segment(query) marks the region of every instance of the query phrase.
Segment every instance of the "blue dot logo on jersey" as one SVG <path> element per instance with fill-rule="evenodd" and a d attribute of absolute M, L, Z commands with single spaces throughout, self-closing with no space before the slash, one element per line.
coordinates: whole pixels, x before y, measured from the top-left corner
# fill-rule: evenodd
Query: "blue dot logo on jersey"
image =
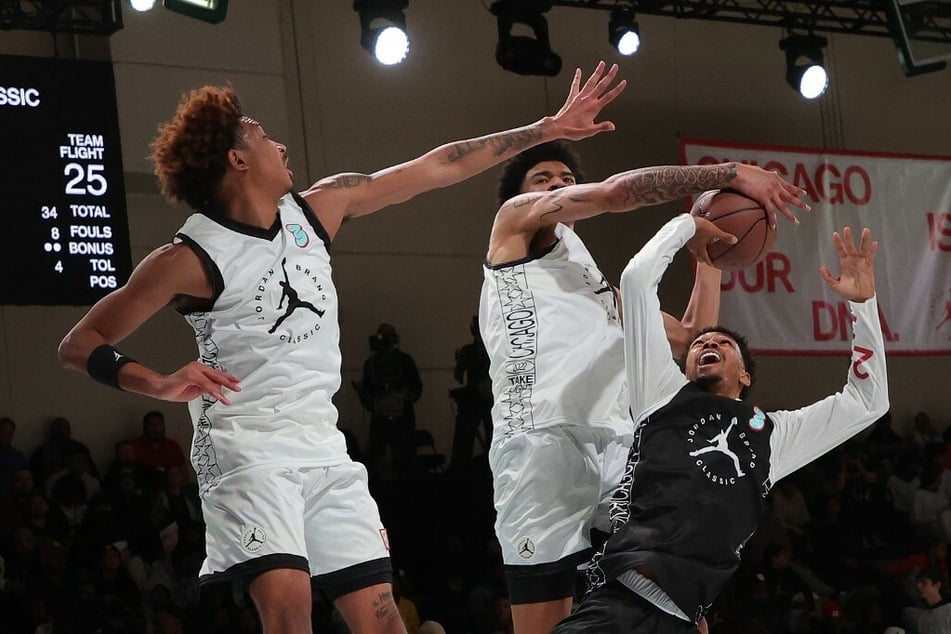
<path fill-rule="evenodd" d="M 758 407 L 754 405 L 754 416 L 750 419 L 749 424 L 750 429 L 754 431 L 762 431 L 765 426 L 765 413 Z"/>
<path fill-rule="evenodd" d="M 285 228 L 292 234 L 296 247 L 305 248 L 310 244 L 309 236 L 300 224 L 293 223 L 285 225 Z"/>

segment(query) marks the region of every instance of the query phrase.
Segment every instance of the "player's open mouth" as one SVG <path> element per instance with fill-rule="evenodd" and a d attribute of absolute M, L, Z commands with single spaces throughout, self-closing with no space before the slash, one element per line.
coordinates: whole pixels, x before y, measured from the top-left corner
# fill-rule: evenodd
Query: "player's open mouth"
<path fill-rule="evenodd" d="M 698 367 L 703 367 L 707 365 L 714 364 L 719 362 L 723 359 L 718 352 L 712 350 L 708 350 L 701 354 L 698 360 Z"/>

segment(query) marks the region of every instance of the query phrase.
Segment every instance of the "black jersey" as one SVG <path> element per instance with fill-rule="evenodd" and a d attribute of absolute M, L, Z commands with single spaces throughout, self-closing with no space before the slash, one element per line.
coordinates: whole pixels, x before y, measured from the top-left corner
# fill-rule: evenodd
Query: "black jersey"
<path fill-rule="evenodd" d="M 622 276 L 621 287 L 624 316 L 625 368 L 635 422 L 639 421 L 625 474 L 612 503 L 612 535 L 592 562 L 588 578 L 594 587 L 615 578 L 666 612 L 691 620 L 699 620 L 737 567 L 743 547 L 756 528 L 763 499 L 772 484 L 874 423 L 888 408 L 884 344 L 875 298 L 850 304 L 854 319 L 851 361 L 844 390 L 801 409 L 766 412 L 752 404 L 707 393 L 688 381 L 670 356 L 656 289 L 674 254 L 694 235 L 695 222 L 685 214 L 668 222 L 629 263 Z"/>

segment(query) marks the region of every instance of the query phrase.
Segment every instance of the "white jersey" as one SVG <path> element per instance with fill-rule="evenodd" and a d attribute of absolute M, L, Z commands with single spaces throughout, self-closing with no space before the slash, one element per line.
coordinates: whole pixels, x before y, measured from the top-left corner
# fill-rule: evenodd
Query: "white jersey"
<path fill-rule="evenodd" d="M 493 399 L 494 441 L 531 431 L 557 425 L 579 425 L 612 429 L 619 435 L 629 435 L 633 432 L 624 380 L 624 358 L 623 339 L 614 288 L 602 274 L 579 237 L 569 227 L 558 224 L 555 230 L 557 242 L 543 255 L 497 266 L 485 264 L 479 316 L 483 340 L 490 358 Z"/>
<path fill-rule="evenodd" d="M 225 475 L 247 466 L 280 463 L 286 464 L 329 465 L 346 460 L 345 439 L 336 427 L 337 413 L 331 399 L 341 384 L 337 295 L 331 277 L 328 235 L 307 203 L 294 193 L 280 199 L 275 224 L 267 230 L 200 213 L 190 216 L 176 237 L 176 242 L 189 246 L 199 255 L 212 281 L 215 293 L 210 303 L 184 316 L 195 330 L 201 363 L 238 376 L 242 390 L 229 393 L 230 406 L 205 395 L 188 403 L 195 431 L 190 455 L 203 493 Z"/>

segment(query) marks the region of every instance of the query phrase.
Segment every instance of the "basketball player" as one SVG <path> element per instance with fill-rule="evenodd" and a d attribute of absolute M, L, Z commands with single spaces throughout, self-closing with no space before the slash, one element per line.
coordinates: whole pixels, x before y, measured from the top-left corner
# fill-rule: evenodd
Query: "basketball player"
<path fill-rule="evenodd" d="M 59 350 L 62 363 L 111 386 L 164 400 L 188 402 L 194 425 L 191 459 L 198 477 L 205 523 L 207 556 L 200 573 L 200 581 L 246 580 L 266 633 L 311 632 L 311 577 L 332 599 L 352 630 L 359 632 L 405 632 L 391 594 L 387 537 L 367 488 L 365 468 L 349 459 L 331 398 L 340 386 L 340 359 L 336 293 L 331 277 L 329 246 L 345 219 L 363 216 L 435 188 L 447 186 L 477 174 L 524 149 L 555 138 L 583 138 L 614 127 L 610 122 L 594 122 L 600 111 L 624 89 L 624 81 L 615 83 L 616 66 L 607 71 L 602 62 L 582 87 L 580 70 L 575 73 L 568 98 L 558 113 L 527 126 L 439 147 L 416 159 L 372 174 L 345 173 L 321 180 L 300 194 L 294 193 L 284 144 L 267 136 L 260 123 L 244 115 L 232 89 L 206 86 L 184 97 L 173 119 L 160 128 L 152 156 L 164 195 L 195 208 L 172 243 L 158 248 L 139 264 L 126 285 L 97 303 L 63 340 Z M 113 347 L 164 306 L 172 304 L 195 329 L 200 359 L 166 375 L 127 357 Z"/>
<path fill-rule="evenodd" d="M 518 634 L 546 633 L 570 612 L 577 567 L 592 555 L 591 528 L 606 532 L 609 528 L 608 501 L 621 476 L 634 431 L 623 376 L 623 342 L 615 292 L 573 229 L 575 221 L 605 213 L 622 212 L 728 186 L 752 196 L 772 212 L 795 217 L 788 205 L 803 206 L 800 189 L 757 167 L 732 163 L 722 165 L 650 167 L 617 174 L 599 183 L 577 185 L 581 177 L 578 156 L 564 143 L 554 142 L 533 147 L 506 163 L 499 183 L 499 209 L 491 234 L 485 266 L 479 318 L 491 365 L 494 433 L 489 456 L 494 478 L 496 532 L 501 545 L 515 628 Z M 683 320 L 664 314 L 670 347 L 678 356 L 701 328 L 715 324 L 719 310 L 720 271 L 702 264 Z"/>
<path fill-rule="evenodd" d="M 799 410 L 767 412 L 743 400 L 754 381 L 755 368 L 744 337 L 719 326 L 706 330 L 692 341 L 680 367 L 670 358 L 656 289 L 675 252 L 688 243 L 701 259 L 707 259 L 706 244 L 712 239 L 725 239 L 727 235 L 705 219 L 682 215 L 668 222 L 628 264 L 621 278 L 627 380 L 638 425 L 625 472 L 612 500 L 612 534 L 588 567 L 590 590 L 572 615 L 552 630 L 560 634 L 579 632 L 693 632 L 739 564 L 742 548 L 755 530 L 763 499 L 773 484 L 874 423 L 888 408 L 884 343 L 876 304 L 873 265 L 878 245 L 865 228 L 857 248 L 850 229 L 833 235 L 841 267 L 837 278 L 823 265 L 821 275 L 832 290 L 850 304 L 853 316 L 852 358 L 844 390 Z"/>

